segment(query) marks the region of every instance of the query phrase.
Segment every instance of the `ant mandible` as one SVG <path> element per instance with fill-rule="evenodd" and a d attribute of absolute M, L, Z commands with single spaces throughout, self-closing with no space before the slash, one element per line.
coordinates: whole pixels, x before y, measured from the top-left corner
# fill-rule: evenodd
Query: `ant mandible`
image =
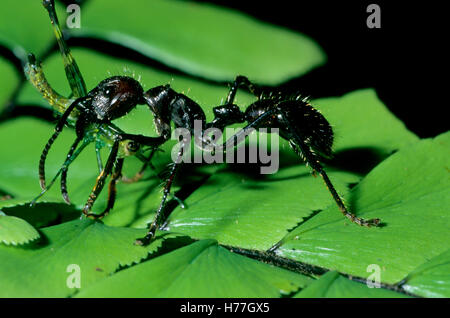
<path fill-rule="evenodd" d="M 380 219 L 364 220 L 349 212 L 338 194 L 320 163 L 320 156 L 330 157 L 333 140 L 333 133 L 331 127 L 325 118 L 303 98 L 298 93 L 288 97 L 280 93 L 266 93 L 243 76 L 238 76 L 232 84 L 224 105 L 213 108 L 214 120 L 206 124 L 206 117 L 201 107 L 187 96 L 177 93 L 167 85 L 152 88 L 145 92 L 139 82 L 128 76 L 113 76 L 102 81 L 91 91 L 87 92 L 82 76 L 72 55 L 63 38 L 56 14 L 53 0 L 44 0 L 43 3 L 49 14 L 64 62 L 67 77 L 72 90 L 73 99 L 63 97 L 54 91 L 47 82 L 40 66 L 31 54 L 26 69 L 28 78 L 50 104 L 62 115 L 58 121 L 53 134 L 44 148 L 39 165 L 40 184 L 43 190 L 40 197 L 53 183 L 61 173 L 61 190 L 64 200 L 69 203 L 66 184 L 68 167 L 89 142 L 95 142 L 100 174 L 83 210 L 85 216 L 96 219 L 104 217 L 113 207 L 116 195 L 115 184 L 123 178 L 122 171 L 124 158 L 133 154 L 145 163 L 136 177 L 131 179 L 136 180 L 149 163 L 155 150 L 171 137 L 171 123 L 177 128 L 183 128 L 201 137 L 199 144 L 201 148 L 222 150 L 238 145 L 248 134 L 251 130 L 261 128 L 278 128 L 280 136 L 288 141 L 293 150 L 310 166 L 314 175 L 319 173 L 343 215 L 356 224 L 367 227 L 379 225 Z M 75 126 L 76 138 L 67 155 L 66 160 L 48 187 L 46 187 L 44 169 L 46 156 L 65 124 Z M 125 133 L 111 123 L 112 120 L 122 117 L 139 104 L 147 105 L 153 114 L 158 137 L 150 137 Z M 145 245 L 154 239 L 156 231 L 161 225 L 162 213 L 177 171 L 182 162 L 185 147 L 190 141 L 183 140 L 164 186 L 163 196 L 153 221 L 149 223 L 147 236 L 136 240 L 136 244 Z M 221 145 L 217 145 L 201 131 L 196 131 L 195 121 L 200 121 L 202 127 L 223 129 L 229 125 L 246 122 L 247 125 Z M 233 103 L 239 87 L 243 87 L 256 96 L 257 100 L 243 112 Z M 111 174 L 106 210 L 99 214 L 92 213 L 91 208 L 104 186 L 106 179 Z M 101 165 L 100 148 L 106 145 L 112 148 L 105 166 Z M 151 147 L 152 151 L 149 157 L 144 156 L 143 146 Z"/>

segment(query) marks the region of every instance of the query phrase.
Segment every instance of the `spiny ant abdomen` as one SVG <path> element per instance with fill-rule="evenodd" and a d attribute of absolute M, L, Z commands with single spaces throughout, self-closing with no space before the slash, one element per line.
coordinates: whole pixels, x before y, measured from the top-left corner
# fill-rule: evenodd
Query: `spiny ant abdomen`
<path fill-rule="evenodd" d="M 309 146 L 323 156 L 328 157 L 332 156 L 333 132 L 331 126 L 322 114 L 310 105 L 307 101 L 298 99 L 285 100 L 274 103 L 274 99 L 261 99 L 249 106 L 245 112 L 245 118 L 247 122 L 252 122 L 267 112 L 273 111 L 273 115 L 269 116 L 258 124 L 258 127 L 277 128 L 280 130 L 280 136 L 287 140 L 293 140 L 295 138 L 287 125 L 291 125 L 291 128 L 295 130 L 296 134 Z"/>

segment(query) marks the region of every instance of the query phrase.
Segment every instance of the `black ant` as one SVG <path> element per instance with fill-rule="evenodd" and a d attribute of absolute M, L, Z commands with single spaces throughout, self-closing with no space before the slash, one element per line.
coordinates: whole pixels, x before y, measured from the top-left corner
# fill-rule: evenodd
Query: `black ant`
<path fill-rule="evenodd" d="M 100 218 L 106 215 L 113 207 L 115 199 L 115 184 L 122 178 L 122 167 L 125 156 L 135 155 L 145 163 L 139 174 L 148 165 L 154 150 L 171 138 L 171 123 L 177 128 L 184 128 L 200 138 L 196 144 L 207 150 L 225 150 L 235 146 L 245 138 L 251 130 L 261 128 L 278 128 L 280 136 L 288 141 L 293 149 L 311 168 L 313 173 L 321 176 L 342 213 L 353 222 L 362 226 L 378 226 L 379 219 L 365 220 L 349 213 L 321 165 L 319 160 L 321 156 L 330 157 L 333 140 L 333 132 L 327 120 L 303 98 L 297 94 L 289 96 L 279 93 L 266 94 L 262 88 L 251 83 L 246 77 L 238 76 L 231 86 L 225 104 L 214 108 L 214 120 L 210 123 L 206 123 L 206 117 L 201 107 L 187 96 L 177 93 L 167 85 L 155 87 L 144 92 L 140 84 L 132 78 L 124 76 L 113 76 L 102 81 L 88 93 L 80 72 L 62 36 L 56 15 L 53 0 L 43 0 L 44 5 L 49 13 L 63 58 L 67 76 L 74 98 L 68 99 L 61 96 L 54 91 L 47 82 L 41 68 L 31 55 L 26 69 L 27 75 L 33 84 L 57 111 L 62 114 L 52 135 L 42 153 L 39 168 L 40 182 L 43 189 L 42 195 L 46 190 L 44 166 L 48 151 L 66 123 L 75 127 L 77 137 L 69 151 L 65 162 L 51 183 L 61 174 L 61 188 L 64 199 L 69 203 L 66 186 L 66 178 L 68 166 L 88 143 L 95 142 L 97 151 L 100 174 L 83 210 L 84 215 L 91 218 Z M 133 109 L 138 104 L 146 104 L 153 113 L 158 137 L 149 137 L 124 133 L 110 122 L 123 116 Z M 156 230 L 161 226 L 163 210 L 177 171 L 182 162 L 185 147 L 191 140 L 182 140 L 176 159 L 165 182 L 162 201 L 145 237 L 135 241 L 141 245 L 147 244 L 154 239 Z M 228 125 L 247 122 L 247 125 L 223 144 L 218 146 L 203 131 L 196 131 L 195 121 L 202 123 L 200 127 L 224 129 Z M 253 103 L 243 112 L 233 103 L 238 87 L 244 87 L 258 98 Z M 101 214 L 90 213 L 91 209 L 106 180 L 111 174 L 107 207 Z M 102 167 L 99 149 L 107 144 L 111 149 L 106 165 Z M 150 147 L 153 151 L 149 157 L 144 156 L 142 146 Z"/>
<path fill-rule="evenodd" d="M 331 157 L 333 140 L 333 132 L 331 126 L 321 113 L 311 106 L 306 98 L 302 98 L 298 93 L 288 97 L 281 93 L 265 93 L 263 89 L 253 84 L 245 76 L 237 76 L 231 87 L 227 97 L 225 105 L 214 107 L 213 111 L 215 118 L 211 123 L 205 123 L 205 115 L 202 109 L 194 102 L 185 96 L 175 92 L 167 85 L 154 88 L 145 93 L 147 103 L 154 113 L 157 130 L 166 135 L 170 135 L 170 121 L 174 122 L 176 127 L 186 128 L 197 136 L 202 136 L 197 144 L 206 150 L 228 150 L 238 145 L 252 130 L 260 128 L 278 128 L 280 136 L 288 141 L 293 150 L 311 167 L 314 175 L 319 174 L 323 179 L 333 198 L 344 216 L 359 225 L 368 227 L 376 226 L 380 223 L 379 219 L 366 220 L 358 217 L 348 211 L 320 163 L 320 156 Z M 177 169 L 180 164 L 187 141 L 183 140 L 175 163 L 165 186 L 163 200 L 153 221 L 150 225 L 148 234 L 137 243 L 144 244 L 150 242 L 161 224 L 160 219 L 165 200 L 168 194 Z M 247 125 L 221 145 L 217 145 L 207 136 L 200 132 L 194 131 L 194 120 L 200 120 L 203 127 L 223 130 L 225 126 L 240 123 L 247 122 Z M 233 104 L 238 87 L 244 87 L 257 97 L 257 101 L 248 106 L 245 112 L 241 111 L 237 105 Z"/>

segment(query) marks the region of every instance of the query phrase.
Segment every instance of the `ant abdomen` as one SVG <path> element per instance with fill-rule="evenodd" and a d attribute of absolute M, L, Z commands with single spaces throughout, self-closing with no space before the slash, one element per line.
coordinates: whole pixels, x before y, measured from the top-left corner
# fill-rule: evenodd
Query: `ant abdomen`
<path fill-rule="evenodd" d="M 276 102 L 272 99 L 260 99 L 248 107 L 245 112 L 245 118 L 247 122 L 255 122 L 260 118 L 264 118 L 253 127 L 258 128 L 264 127 L 269 128 L 278 128 L 280 136 L 287 140 L 294 140 L 300 136 L 304 143 L 323 156 L 328 157 L 332 156 L 333 132 L 331 126 L 322 114 L 314 108 L 307 101 L 298 99 L 279 101 Z M 267 116 L 268 113 L 273 113 Z"/>
<path fill-rule="evenodd" d="M 318 110 L 311 106 L 308 102 L 300 100 L 296 100 L 294 101 L 287 101 L 280 103 L 278 107 L 283 111 L 288 121 L 293 124 L 293 128 L 306 144 L 312 148 L 316 152 L 325 157 L 332 157 L 332 148 L 334 137 L 332 127 L 323 115 Z"/>

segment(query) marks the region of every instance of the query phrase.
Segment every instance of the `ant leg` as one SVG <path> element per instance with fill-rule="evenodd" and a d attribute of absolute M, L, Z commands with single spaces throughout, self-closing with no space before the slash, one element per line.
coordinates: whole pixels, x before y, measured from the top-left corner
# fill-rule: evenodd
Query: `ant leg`
<path fill-rule="evenodd" d="M 103 169 L 103 165 L 102 162 L 101 155 L 100 151 L 102 147 L 99 141 L 97 140 L 95 145 L 95 149 L 97 161 L 98 169 L 100 174 Z"/>
<path fill-rule="evenodd" d="M 68 156 L 60 169 L 49 184 L 30 204 L 30 206 L 33 206 L 39 198 L 49 190 L 56 180 L 58 176 L 62 173 L 63 170 L 68 168 L 68 167 L 78 156 L 81 152 L 89 143 L 89 141 L 83 141 L 83 142 L 79 148 L 69 157 Z M 74 146 L 74 145 L 79 143 L 78 138 L 78 136 L 71 148 L 71 151 Z"/>
<path fill-rule="evenodd" d="M 100 214 L 93 214 L 91 213 L 87 216 L 94 217 L 95 219 L 99 219 L 104 217 L 109 214 L 110 211 L 113 207 L 115 202 L 116 196 L 116 185 L 120 178 L 122 173 L 124 158 L 118 158 L 115 164 L 114 171 L 111 177 L 108 188 L 108 193 L 107 206 L 104 211 Z"/>
<path fill-rule="evenodd" d="M 225 126 L 232 125 L 232 124 L 241 123 L 245 121 L 245 114 L 240 110 L 238 106 L 233 104 L 237 91 L 240 86 L 246 87 L 250 92 L 256 96 L 259 96 L 261 89 L 249 81 L 247 77 L 241 76 L 237 76 L 235 80 L 231 85 L 226 101 L 222 106 L 214 107 L 213 112 L 215 117 L 213 121 L 206 124 L 206 129 L 211 128 L 215 128 L 223 130 Z M 209 138 L 204 138 L 203 143 L 210 144 Z"/>
<path fill-rule="evenodd" d="M 112 172 L 113 168 L 117 161 L 116 162 L 118 152 L 119 144 L 119 140 L 116 140 L 113 145 L 108 159 L 104 168 L 97 178 L 95 186 L 94 186 L 82 212 L 86 217 L 94 219 L 98 219 L 103 217 L 104 213 L 100 214 L 90 213 L 91 209 L 98 196 L 104 187 L 105 181 L 108 176 Z"/>
<path fill-rule="evenodd" d="M 218 129 L 222 131 L 227 126 L 239 123 L 245 122 L 245 114 L 241 111 L 237 105 L 233 104 L 229 104 L 225 105 L 219 106 L 213 108 L 214 118 L 210 123 L 206 123 L 205 130 L 210 128 L 214 128 Z"/>
<path fill-rule="evenodd" d="M 66 203 L 70 205 L 70 200 L 68 195 L 67 186 L 67 175 L 68 167 L 64 167 L 62 168 L 61 177 L 61 193 L 63 198 Z M 67 159 L 71 158 L 74 152 L 82 138 L 78 137 L 77 137 L 75 141 L 71 147 L 66 157 Z"/>
<path fill-rule="evenodd" d="M 24 71 L 28 79 L 32 84 L 40 93 L 45 100 L 53 107 L 56 112 L 63 113 L 70 106 L 73 101 L 64 97 L 56 92 L 50 85 L 47 80 L 40 64 L 36 60 L 35 56 L 32 54 L 28 54 L 28 63 L 24 66 Z"/>
<path fill-rule="evenodd" d="M 113 207 L 115 202 L 116 196 L 116 185 L 117 183 L 120 179 L 122 175 L 122 170 L 123 166 L 124 158 L 118 158 L 115 165 L 114 172 L 111 177 L 111 179 L 108 188 L 108 197 L 107 206 L 100 216 L 101 217 L 102 217 L 106 216 Z"/>
<path fill-rule="evenodd" d="M 379 218 L 367 220 L 359 218 L 355 215 L 349 212 L 330 180 L 328 176 L 317 159 L 315 155 L 311 152 L 309 147 L 305 144 L 286 118 L 285 114 L 282 113 L 284 120 L 288 127 L 290 132 L 294 137 L 294 142 L 290 142 L 295 151 L 300 157 L 303 156 L 312 169 L 314 174 L 317 173 L 321 176 L 338 207 L 343 215 L 349 219 L 350 221 L 359 225 L 368 227 L 373 226 L 377 226 L 380 222 Z"/>
<path fill-rule="evenodd" d="M 54 0 L 43 0 L 43 6 L 47 9 L 60 50 L 62 56 L 67 79 L 71 88 L 73 96 L 78 97 L 87 96 L 87 91 L 86 86 L 83 78 L 75 60 L 72 55 L 68 46 L 64 39 L 58 20 L 55 8 Z"/>
<path fill-rule="evenodd" d="M 160 227 L 162 214 L 168 195 L 169 197 L 171 187 L 175 177 L 178 168 L 181 164 L 184 151 L 185 143 L 181 143 L 180 148 L 176 162 L 173 165 L 171 169 L 170 175 L 165 184 L 163 192 L 163 197 L 159 207 L 157 211 L 153 221 L 149 226 L 148 232 L 144 238 L 138 239 L 135 242 L 136 245 L 146 245 L 150 243 L 155 237 L 156 230 Z"/>
<path fill-rule="evenodd" d="M 126 139 L 134 141 L 140 144 L 145 146 L 158 147 L 168 140 L 164 136 L 152 137 L 145 136 L 141 135 L 133 134 L 120 133 L 121 140 L 126 140 Z"/>
<path fill-rule="evenodd" d="M 171 197 L 177 202 L 180 207 L 180 208 L 185 209 L 186 207 L 186 206 L 185 202 L 174 194 L 170 194 Z M 163 225 L 164 227 L 167 224 L 167 220 Z"/>
<path fill-rule="evenodd" d="M 250 82 L 248 78 L 244 76 L 238 75 L 235 80 L 232 84 L 230 88 L 230 90 L 227 97 L 226 104 L 233 104 L 237 91 L 238 87 L 244 87 L 248 89 L 250 93 L 256 96 L 258 98 L 261 93 L 261 89 L 254 84 Z"/>
<path fill-rule="evenodd" d="M 51 147 L 58 136 L 64 127 L 68 118 L 73 110 L 76 106 L 79 100 L 78 99 L 72 103 L 65 111 L 59 120 L 55 128 L 55 131 L 48 141 L 44 148 L 40 158 L 39 165 L 39 177 L 41 189 L 44 190 L 46 189 L 45 178 L 45 164 L 46 158 Z"/>
<path fill-rule="evenodd" d="M 272 115 L 279 111 L 275 108 L 268 111 L 260 116 L 252 122 L 240 130 L 235 134 L 227 139 L 222 145 L 213 144 L 214 148 L 214 151 L 225 151 L 232 147 L 234 148 L 236 146 L 245 139 L 245 137 L 249 135 L 253 130 L 259 127 L 264 120 Z"/>

